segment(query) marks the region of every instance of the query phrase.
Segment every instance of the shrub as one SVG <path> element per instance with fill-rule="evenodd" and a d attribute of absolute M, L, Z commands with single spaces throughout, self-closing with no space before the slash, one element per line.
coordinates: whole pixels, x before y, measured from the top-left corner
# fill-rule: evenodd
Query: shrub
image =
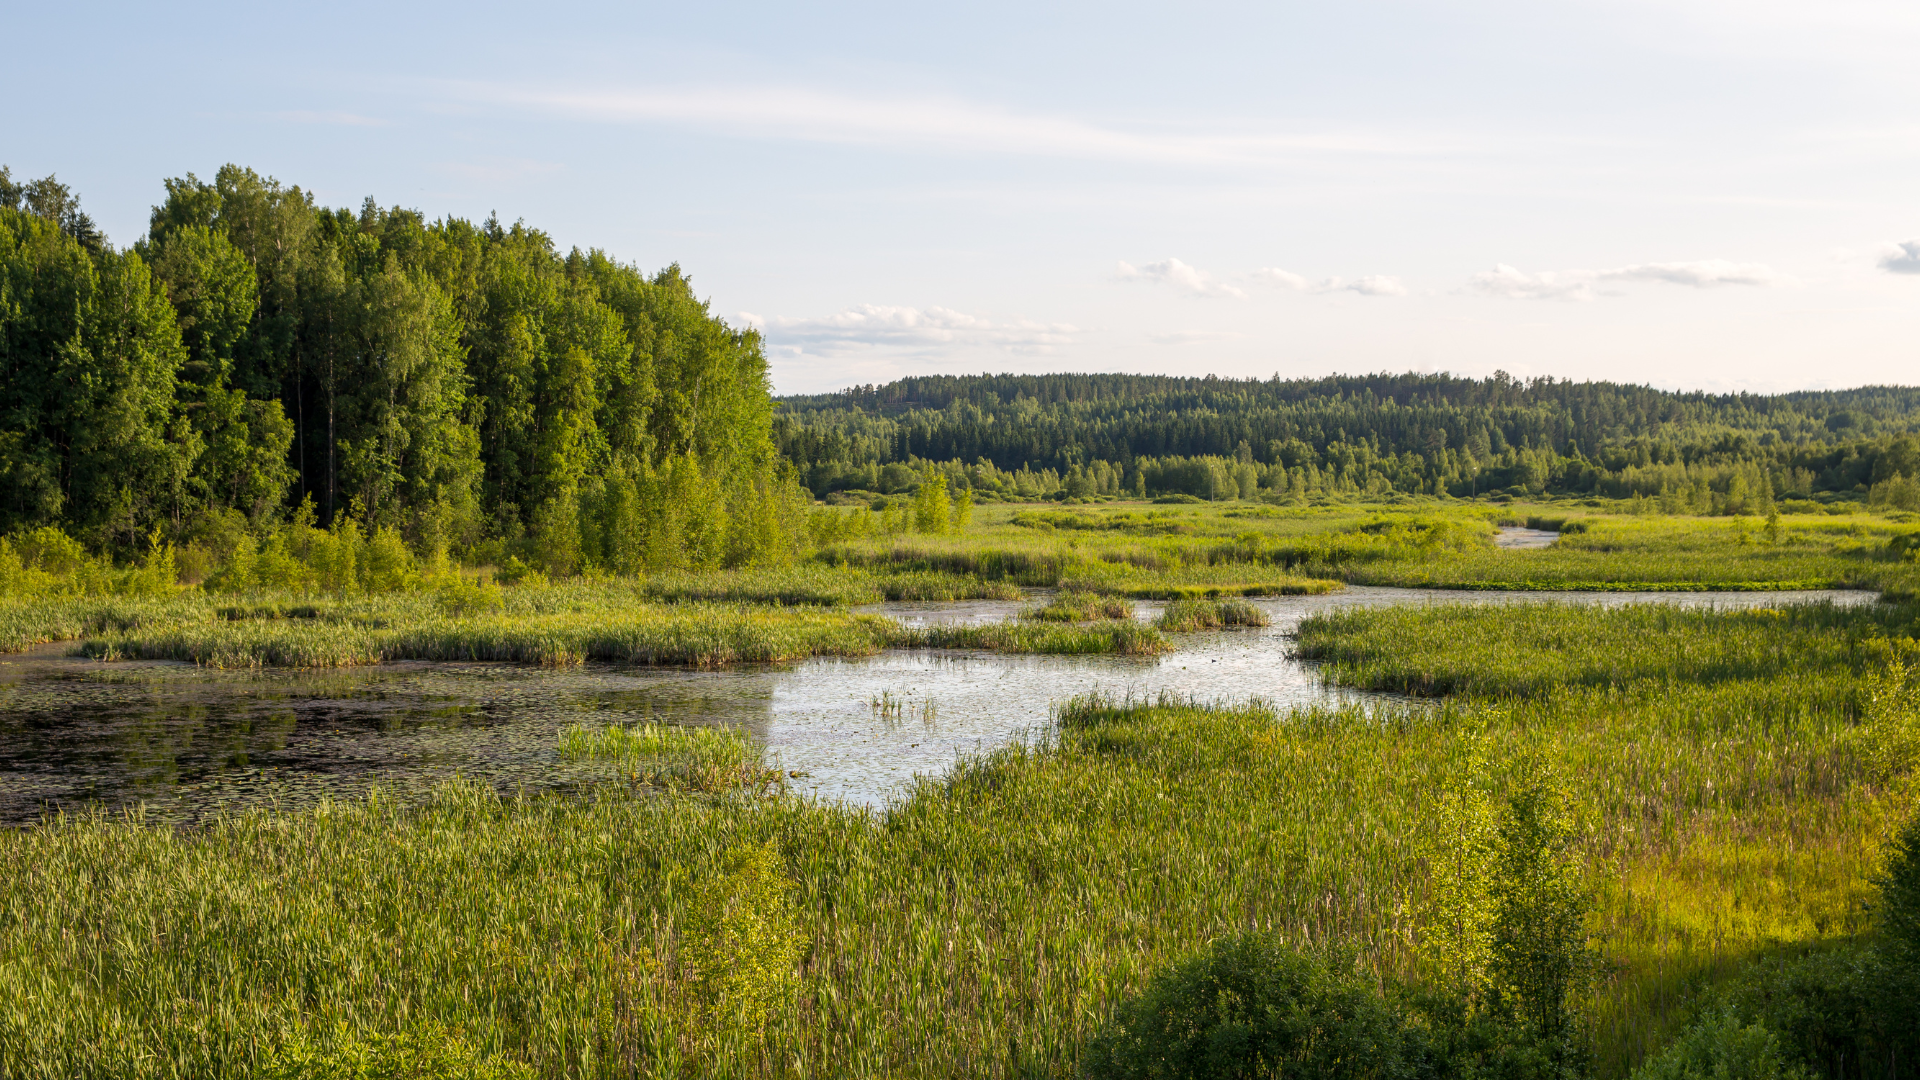
<path fill-rule="evenodd" d="M 1694 1024 L 1673 1043 L 1634 1072 L 1634 1080 L 1794 1080 L 1808 1075 L 1803 1067 L 1784 1058 L 1779 1037 L 1758 1023 L 1744 1024 L 1729 1012 L 1714 1012 Z"/>
<path fill-rule="evenodd" d="M 1254 933 L 1219 942 L 1201 955 L 1154 977 L 1142 994 L 1123 1003 L 1087 1049 L 1082 1073 L 1093 1080 L 1273 1077 L 1337 1077 L 1348 1080 L 1421 1076 L 1426 1044 L 1419 1028 L 1356 975 L 1336 970 L 1285 945 L 1272 934 Z"/>

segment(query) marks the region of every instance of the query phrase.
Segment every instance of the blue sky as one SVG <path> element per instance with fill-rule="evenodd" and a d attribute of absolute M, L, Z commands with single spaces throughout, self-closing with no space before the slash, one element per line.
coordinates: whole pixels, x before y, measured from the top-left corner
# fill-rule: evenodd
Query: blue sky
<path fill-rule="evenodd" d="M 1006 4 L 46 5 L 10 12 L 0 159 L 19 179 L 57 172 L 118 244 L 136 239 L 166 177 L 243 163 L 344 206 L 372 197 L 442 216 L 522 218 L 567 246 L 599 247 L 648 269 L 678 260 L 721 315 L 765 329 L 777 391 L 812 392 L 917 373 L 1079 370 L 1255 375 L 1418 370 L 1616 379 L 1674 388 L 1768 391 L 1916 381 L 1920 320 L 1919 244 L 1920 144 L 1920 4 L 1755 0 L 1529 3 Z"/>

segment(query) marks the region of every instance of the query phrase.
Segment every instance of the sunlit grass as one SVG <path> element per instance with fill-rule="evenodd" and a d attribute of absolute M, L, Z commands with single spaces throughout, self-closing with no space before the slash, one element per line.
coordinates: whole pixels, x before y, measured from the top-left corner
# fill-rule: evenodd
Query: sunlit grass
<path fill-rule="evenodd" d="M 1154 624 L 1160 629 L 1171 632 L 1188 632 L 1236 627 L 1260 627 L 1269 625 L 1270 619 L 1264 610 L 1247 601 L 1236 599 L 1214 600 L 1190 600 L 1184 599 L 1171 602 Z"/>

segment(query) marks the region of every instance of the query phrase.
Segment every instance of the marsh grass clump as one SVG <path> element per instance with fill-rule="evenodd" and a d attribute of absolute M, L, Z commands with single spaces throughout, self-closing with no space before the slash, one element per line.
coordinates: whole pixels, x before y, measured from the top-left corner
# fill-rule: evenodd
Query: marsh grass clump
<path fill-rule="evenodd" d="M 1086 625 L 1020 622 L 979 625 L 939 626 L 904 630 L 898 640 L 905 647 L 1049 654 L 1110 654 L 1140 656 L 1159 655 L 1173 650 L 1172 643 L 1155 629 L 1128 619 Z"/>
<path fill-rule="evenodd" d="M 629 726 L 610 725 L 603 728 L 573 725 L 560 732 L 559 745 L 563 759 L 611 762 L 635 782 L 719 792 L 742 787 L 764 788 L 779 785 L 781 773 L 763 767 L 759 748 L 744 731 L 727 727 L 688 727 L 644 724 Z"/>
<path fill-rule="evenodd" d="M 1008 600 L 1018 599 L 1024 594 L 1018 587 L 1006 581 L 984 580 L 973 575 L 931 571 L 907 571 L 879 576 L 876 582 L 886 599 L 895 601 L 930 602 L 977 599 Z"/>
<path fill-rule="evenodd" d="M 1270 625 L 1271 619 L 1265 610 L 1245 600 L 1236 599 L 1203 600 L 1195 599 L 1174 600 L 1154 623 L 1160 630 L 1171 632 L 1188 632 L 1236 627 L 1264 627 Z"/>
<path fill-rule="evenodd" d="M 1063 590 L 1055 594 L 1045 605 L 1029 605 L 1020 612 L 1020 619 L 1067 622 L 1083 622 L 1107 619 L 1133 619 L 1134 607 L 1127 599 L 1083 590 Z"/>

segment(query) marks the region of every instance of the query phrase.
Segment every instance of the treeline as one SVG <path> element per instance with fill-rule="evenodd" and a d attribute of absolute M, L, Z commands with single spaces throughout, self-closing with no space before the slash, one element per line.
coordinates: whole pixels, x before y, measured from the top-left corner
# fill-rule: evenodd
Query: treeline
<path fill-rule="evenodd" d="M 1499 372 L 1485 380 L 1411 374 L 1268 381 L 1121 375 L 926 377 L 824 395 L 781 398 L 773 427 L 778 446 L 816 495 L 851 489 L 886 491 L 887 469 L 908 476 L 936 463 L 982 477 L 982 494 L 1014 492 L 1011 473 L 1052 474 L 1046 496 L 1181 493 L 1203 498 L 1389 492 L 1448 494 L 1574 492 L 1662 501 L 1669 509 L 1734 510 L 1774 499 L 1881 501 L 1920 510 L 1919 387 L 1882 387 L 1769 396 L 1685 394 L 1612 383 L 1518 380 Z"/>
<path fill-rule="evenodd" d="M 772 408 L 760 336 L 713 317 L 676 264 L 650 276 L 597 250 L 560 252 L 548 236 L 524 225 L 427 218 L 403 207 L 325 208 L 301 189 L 229 164 L 211 180 L 169 179 L 146 234 L 125 250 L 110 245 L 55 177 L 21 184 L 0 168 L 0 535 L 55 527 L 95 548 L 128 557 L 162 543 L 234 545 L 243 534 L 264 542 L 289 523 L 398 536 L 417 552 L 449 551 L 490 563 L 518 557 L 553 572 L 736 565 L 781 557 L 802 537 L 805 499 L 769 439 Z"/>

